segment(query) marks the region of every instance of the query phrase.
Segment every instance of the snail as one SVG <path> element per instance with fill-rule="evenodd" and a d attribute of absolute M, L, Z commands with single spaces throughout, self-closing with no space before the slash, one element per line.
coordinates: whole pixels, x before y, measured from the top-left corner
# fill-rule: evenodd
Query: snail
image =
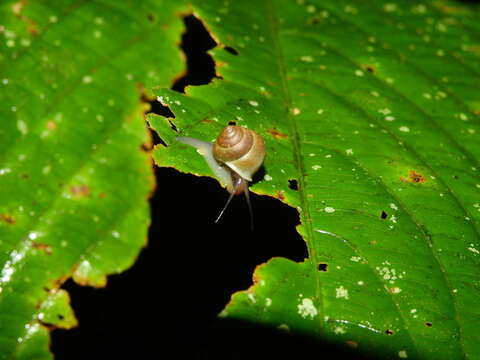
<path fill-rule="evenodd" d="M 225 185 L 230 194 L 228 200 L 215 221 L 217 223 L 228 206 L 234 195 L 244 193 L 249 210 L 251 227 L 253 230 L 253 213 L 249 196 L 248 186 L 248 182 L 252 180 L 253 174 L 259 169 L 263 162 L 265 154 L 265 146 L 263 138 L 252 130 L 239 126 L 229 125 L 223 129 L 213 144 L 208 142 L 188 137 L 177 137 L 176 141 L 195 147 L 199 153 L 203 156 L 211 169 Z"/>

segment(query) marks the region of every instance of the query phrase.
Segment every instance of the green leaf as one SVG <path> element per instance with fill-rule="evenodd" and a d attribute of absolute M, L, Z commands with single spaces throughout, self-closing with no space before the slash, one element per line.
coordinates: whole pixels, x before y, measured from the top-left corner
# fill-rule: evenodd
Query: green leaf
<path fill-rule="evenodd" d="M 301 224 L 298 229 L 307 243 L 309 257 L 302 263 L 276 258 L 257 268 L 252 288 L 235 294 L 222 315 L 307 333 L 384 358 L 436 358 L 455 359 L 480 357 L 480 315 L 478 305 L 480 293 L 480 180 L 478 175 L 480 151 L 480 73 L 478 8 L 450 1 L 403 2 L 289 1 L 262 0 L 252 5 L 246 2 L 194 1 L 194 13 L 204 22 L 220 46 L 212 52 L 221 79 L 202 87 L 189 87 L 185 95 L 166 90 L 156 91 L 160 101 L 171 108 L 176 118 L 170 119 L 181 134 L 211 141 L 230 120 L 253 129 L 264 136 L 268 151 L 264 166 L 266 175 L 250 187 L 255 192 L 276 197 L 300 210 Z M 160 166 L 174 166 L 184 172 L 213 176 L 202 158 L 193 149 L 175 142 L 170 122 L 153 115 L 148 120 L 169 147 L 158 147 L 153 157 Z M 297 180 L 298 191 L 289 187 L 289 180 Z"/>
<path fill-rule="evenodd" d="M 44 323 L 49 324 L 68 329 L 78 325 L 72 310 L 69 305 L 70 303 L 69 293 L 61 289 L 52 291 L 48 298 L 43 302 L 40 308 L 39 319 Z"/>
<path fill-rule="evenodd" d="M 66 293 L 58 289 L 70 275 L 80 284 L 104 287 L 107 275 L 120 272 L 130 266 L 146 242 L 149 213 L 148 199 L 153 187 L 153 177 L 148 149 L 151 141 L 143 119 L 146 106 L 141 97 L 153 95 L 149 89 L 156 85 L 169 86 L 171 78 L 180 72 L 183 67 L 177 46 L 182 24 L 176 13 L 182 10 L 183 2 L 129 1 L 70 1 L 54 2 L 44 1 L 3 1 L 0 9 L 0 172 L 0 358 L 50 359 L 49 344 L 49 328 L 56 327 L 70 328 L 76 324 Z"/>

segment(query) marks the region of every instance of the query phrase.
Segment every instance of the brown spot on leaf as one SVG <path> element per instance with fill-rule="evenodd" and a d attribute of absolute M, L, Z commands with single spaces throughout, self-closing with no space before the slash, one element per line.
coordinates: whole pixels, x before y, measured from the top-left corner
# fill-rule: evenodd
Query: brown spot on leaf
<path fill-rule="evenodd" d="M 102 193 L 99 193 L 98 197 L 101 199 L 107 198 L 105 197 L 107 196 L 104 192 L 100 192 Z"/>
<path fill-rule="evenodd" d="M 32 241 L 32 245 L 34 248 L 39 250 L 43 252 L 48 255 L 51 255 L 52 253 L 52 248 L 50 245 L 43 243 L 36 242 Z"/>
<path fill-rule="evenodd" d="M 12 13 L 27 25 L 27 32 L 31 34 L 32 35 L 37 35 L 39 31 L 37 22 L 24 15 L 23 12 L 24 7 L 27 3 L 27 0 L 20 0 L 14 3 L 13 3 L 11 7 Z"/>
<path fill-rule="evenodd" d="M 44 285 L 44 290 L 47 291 L 49 291 L 53 289 L 57 289 L 61 287 L 64 282 L 70 277 L 70 274 L 66 274 L 56 279 L 49 280 L 45 286 Z"/>
<path fill-rule="evenodd" d="M 149 141 L 150 142 L 146 142 L 142 143 L 140 147 L 142 151 L 149 153 L 152 149 L 153 151 L 153 143 Z"/>
<path fill-rule="evenodd" d="M 311 25 L 317 24 L 321 22 L 322 22 L 323 18 L 321 16 L 317 15 L 315 16 L 313 16 L 309 18 L 307 22 L 309 24 L 313 24 Z"/>
<path fill-rule="evenodd" d="M 413 170 L 410 170 L 408 174 L 408 178 L 400 177 L 400 180 L 403 182 L 420 183 L 424 183 L 427 181 L 424 175 Z"/>
<path fill-rule="evenodd" d="M 47 129 L 50 131 L 52 131 L 56 130 L 57 126 L 57 125 L 54 121 L 50 120 L 51 121 L 48 121 L 46 125 L 47 125 Z"/>
<path fill-rule="evenodd" d="M 85 197 L 90 195 L 90 189 L 88 185 L 83 184 L 81 185 L 70 186 L 70 191 L 75 197 L 80 198 Z"/>
<path fill-rule="evenodd" d="M 282 133 L 275 128 L 270 128 L 272 129 L 268 129 L 267 132 L 268 133 L 273 137 L 276 139 L 287 139 L 288 137 L 288 135 Z"/>
<path fill-rule="evenodd" d="M 284 192 L 282 191 L 277 191 L 275 197 L 280 200 L 283 201 L 285 200 Z"/>
<path fill-rule="evenodd" d="M 16 220 L 11 215 L 7 214 L 0 214 L 0 219 L 6 223 L 10 225 L 12 225 L 16 224 Z"/>
<path fill-rule="evenodd" d="M 15 3 L 12 4 L 12 11 L 14 15 L 19 16 L 21 14 L 23 6 L 24 6 L 25 2 L 24 0 L 23 1 L 19 1 Z"/>
<path fill-rule="evenodd" d="M 346 345 L 350 347 L 350 348 L 354 348 L 354 349 L 358 347 L 358 343 L 357 342 L 352 340 L 348 340 L 347 342 L 346 340 Z"/>
<path fill-rule="evenodd" d="M 253 278 L 254 284 L 258 284 L 264 279 L 260 276 L 260 272 L 263 270 L 261 269 L 267 265 L 266 263 L 262 263 L 262 264 L 257 265 L 253 274 Z"/>
<path fill-rule="evenodd" d="M 201 122 L 206 123 L 211 123 L 214 121 L 212 120 L 207 118 L 203 118 L 201 121 Z"/>
<path fill-rule="evenodd" d="M 363 64 L 361 67 L 365 70 L 371 73 L 375 73 L 376 71 L 376 67 L 374 65 L 368 64 Z"/>

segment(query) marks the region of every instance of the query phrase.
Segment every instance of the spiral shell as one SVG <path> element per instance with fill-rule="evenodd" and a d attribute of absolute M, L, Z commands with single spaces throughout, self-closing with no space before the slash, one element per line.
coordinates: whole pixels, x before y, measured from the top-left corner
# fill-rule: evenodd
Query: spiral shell
<path fill-rule="evenodd" d="M 252 181 L 251 177 L 259 168 L 264 160 L 265 152 L 265 145 L 262 137 L 256 133 L 249 129 L 237 126 L 229 125 L 220 134 L 216 140 L 213 147 L 213 157 L 219 162 L 225 165 L 235 172 L 247 181 Z"/>

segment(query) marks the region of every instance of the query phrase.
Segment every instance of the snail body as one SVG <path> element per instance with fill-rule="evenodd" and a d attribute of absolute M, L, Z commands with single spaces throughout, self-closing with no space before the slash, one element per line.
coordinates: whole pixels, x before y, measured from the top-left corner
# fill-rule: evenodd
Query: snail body
<path fill-rule="evenodd" d="M 238 194 L 245 193 L 251 216 L 251 223 L 253 228 L 253 218 L 248 190 L 248 182 L 252 180 L 253 174 L 259 169 L 263 162 L 265 155 L 265 146 L 263 138 L 252 130 L 237 126 L 229 125 L 223 129 L 213 144 L 208 142 L 188 137 L 178 137 L 177 141 L 187 144 L 196 148 L 199 153 L 203 156 L 211 169 L 226 187 L 230 194 L 226 204 L 215 222 L 218 221 L 227 207 L 234 195 Z"/>

